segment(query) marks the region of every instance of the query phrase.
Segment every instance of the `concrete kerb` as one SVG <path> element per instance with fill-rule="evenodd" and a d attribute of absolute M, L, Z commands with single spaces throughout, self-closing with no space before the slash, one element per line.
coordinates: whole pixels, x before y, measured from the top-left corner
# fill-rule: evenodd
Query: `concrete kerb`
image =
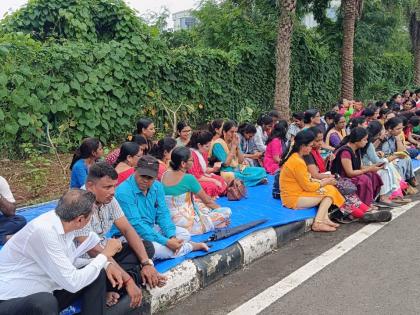
<path fill-rule="evenodd" d="M 282 246 L 292 239 L 299 237 L 310 229 L 313 219 L 306 219 L 308 220 L 296 222 L 273 228 L 269 228 L 255 232 L 240 240 L 236 243 L 220 251 L 215 252 L 208 255 L 185 261 L 181 264 L 163 274 L 168 277 L 168 281 L 165 287 L 150 290 L 150 296 L 145 299 L 141 314 L 154 314 L 160 311 L 170 308 L 197 291 L 206 287 L 223 277 L 223 276 L 243 267 L 270 253 L 275 249 Z"/>

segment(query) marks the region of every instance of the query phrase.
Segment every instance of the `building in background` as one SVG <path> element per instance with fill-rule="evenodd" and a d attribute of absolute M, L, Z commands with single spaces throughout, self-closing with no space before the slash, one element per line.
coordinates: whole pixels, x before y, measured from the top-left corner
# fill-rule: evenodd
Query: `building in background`
<path fill-rule="evenodd" d="M 197 24 L 197 20 L 192 14 L 190 10 L 183 10 L 185 11 L 180 11 L 172 14 L 172 18 L 174 23 L 174 27 L 172 28 L 176 31 L 179 30 L 188 29 L 192 27 Z"/>
<path fill-rule="evenodd" d="M 340 8 L 341 2 L 340 0 L 332 0 L 329 6 L 326 11 L 326 16 L 332 20 L 335 21 L 337 20 L 337 13 Z M 302 21 L 304 25 L 308 28 L 312 28 L 318 26 L 317 22 L 315 20 L 313 13 L 308 13 L 303 17 Z"/>

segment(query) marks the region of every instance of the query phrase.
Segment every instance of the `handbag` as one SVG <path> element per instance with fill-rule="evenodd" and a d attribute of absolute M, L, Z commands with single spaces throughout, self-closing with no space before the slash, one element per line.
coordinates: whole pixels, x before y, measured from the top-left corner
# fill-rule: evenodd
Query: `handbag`
<path fill-rule="evenodd" d="M 247 193 L 247 190 L 244 184 L 241 180 L 237 179 L 233 179 L 229 184 L 226 191 L 227 192 L 226 194 L 229 201 L 236 201 L 240 200 L 245 197 L 246 197 Z"/>
<path fill-rule="evenodd" d="M 346 178 L 340 178 L 337 180 L 337 184 L 336 186 L 342 195 L 349 195 L 354 194 L 357 192 L 357 188 L 356 186 L 350 179 Z"/>

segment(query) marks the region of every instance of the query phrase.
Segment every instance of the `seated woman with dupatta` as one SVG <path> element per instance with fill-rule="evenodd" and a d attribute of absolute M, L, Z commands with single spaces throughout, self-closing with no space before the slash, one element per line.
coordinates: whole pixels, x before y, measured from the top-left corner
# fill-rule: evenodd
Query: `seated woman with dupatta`
<path fill-rule="evenodd" d="M 239 147 L 239 139 L 237 133 L 237 124 L 233 121 L 226 121 L 223 125 L 222 134 L 220 138 L 212 142 L 209 152 L 210 152 L 210 157 L 215 157 L 218 161 L 222 162 L 221 172 L 221 176 L 228 182 L 236 178 L 242 180 L 245 186 L 254 186 L 267 183 L 267 174 L 264 168 L 248 166 Z"/>

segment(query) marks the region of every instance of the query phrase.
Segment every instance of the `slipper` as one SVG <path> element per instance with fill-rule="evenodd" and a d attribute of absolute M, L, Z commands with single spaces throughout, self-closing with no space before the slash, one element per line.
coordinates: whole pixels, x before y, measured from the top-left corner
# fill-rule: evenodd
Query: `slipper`
<path fill-rule="evenodd" d="M 346 217 L 336 218 L 332 219 L 338 223 L 343 224 L 347 224 L 358 221 L 358 219 L 352 219 L 348 216 L 344 216 Z"/>
<path fill-rule="evenodd" d="M 386 202 L 382 201 L 379 201 L 375 202 L 375 206 L 376 205 L 380 207 L 387 208 L 392 208 L 401 206 L 401 205 L 394 202 Z"/>
<path fill-rule="evenodd" d="M 390 206 L 385 203 L 378 202 L 374 202 L 371 206 L 371 210 L 367 212 L 371 212 L 373 210 L 380 210 L 392 208 Z"/>
<path fill-rule="evenodd" d="M 412 202 L 412 199 L 407 198 L 399 199 L 401 198 L 398 198 L 391 200 L 395 203 L 402 204 L 406 204 Z"/>

